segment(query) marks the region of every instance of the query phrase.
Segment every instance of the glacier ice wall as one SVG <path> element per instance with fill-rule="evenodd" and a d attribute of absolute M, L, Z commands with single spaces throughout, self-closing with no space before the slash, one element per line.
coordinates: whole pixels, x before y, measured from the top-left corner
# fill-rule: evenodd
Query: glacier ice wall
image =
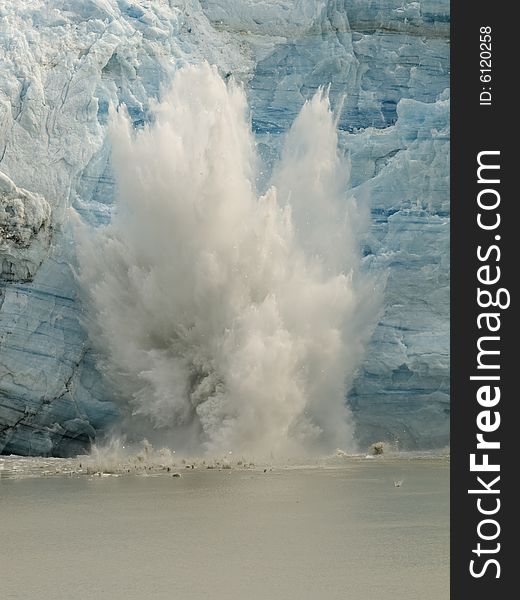
<path fill-rule="evenodd" d="M 350 153 L 355 196 L 371 207 L 373 226 L 363 243 L 366 267 L 387 280 L 385 309 L 349 397 L 361 444 L 380 439 L 399 440 L 401 447 L 434 447 L 448 443 L 448 389 L 449 125 L 449 3 L 445 0 L 424 0 L 419 2 L 347 0 L 186 0 L 167 3 L 119 0 L 46 1 L 24 0 L 0 8 L 0 326 L 0 451 L 24 454 L 69 454 L 84 448 L 94 435 L 119 417 L 95 365 L 95 358 L 81 323 L 82 310 L 73 273 L 75 250 L 67 213 L 72 206 L 90 226 L 109 222 L 115 188 L 106 133 L 109 103 L 125 103 L 136 129 L 149 119 L 149 105 L 179 66 L 204 59 L 245 82 L 266 181 L 290 123 L 319 85 L 329 84 L 333 106 L 346 94 L 341 120 L 341 142 Z"/>

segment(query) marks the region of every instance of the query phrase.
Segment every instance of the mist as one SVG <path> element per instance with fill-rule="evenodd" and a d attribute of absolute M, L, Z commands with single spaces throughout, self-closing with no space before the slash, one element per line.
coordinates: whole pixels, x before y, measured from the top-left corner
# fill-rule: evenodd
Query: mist
<path fill-rule="evenodd" d="M 152 122 L 136 132 L 124 108 L 111 111 L 109 132 L 112 148 L 112 163 L 118 187 L 117 207 L 110 224 L 95 231 L 82 224 L 76 228 L 80 283 L 87 314 L 85 324 L 98 357 L 98 367 L 122 408 L 122 432 L 193 452 L 212 454 L 232 452 L 275 457 L 325 453 L 337 448 L 354 450 L 354 421 L 345 401 L 377 318 L 380 301 L 379 285 L 363 268 L 358 242 L 369 226 L 367 206 L 360 207 L 349 191 L 350 162 L 338 149 L 337 122 L 323 88 L 305 103 L 286 137 L 284 147 L 265 194 L 257 190 L 259 163 L 245 91 L 232 81 L 224 82 L 215 67 L 204 64 L 177 70 L 170 88 L 152 108 Z"/>

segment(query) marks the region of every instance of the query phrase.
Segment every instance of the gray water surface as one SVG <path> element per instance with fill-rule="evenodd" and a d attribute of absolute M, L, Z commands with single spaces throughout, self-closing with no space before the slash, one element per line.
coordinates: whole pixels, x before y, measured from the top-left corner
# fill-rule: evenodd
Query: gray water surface
<path fill-rule="evenodd" d="M 70 600 L 96 599 L 125 600 L 236 600 L 443 600 L 449 598 L 449 462 L 444 459 L 413 460 L 387 459 L 348 462 L 339 467 L 238 471 L 189 470 L 176 479 L 170 475 L 113 477 L 61 476 L 25 478 L 0 477 L 0 597 L 7 599 Z M 403 480 L 402 487 L 394 487 L 394 480 Z"/>

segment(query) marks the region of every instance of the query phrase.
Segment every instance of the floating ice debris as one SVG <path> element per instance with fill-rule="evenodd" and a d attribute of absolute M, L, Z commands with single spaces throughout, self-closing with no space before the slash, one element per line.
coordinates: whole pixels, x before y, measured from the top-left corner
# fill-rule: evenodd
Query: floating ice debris
<path fill-rule="evenodd" d="M 384 452 L 384 443 L 382 442 L 378 442 L 371 445 L 370 450 L 373 455 L 382 455 Z"/>
<path fill-rule="evenodd" d="M 403 480 L 394 480 L 394 487 L 401 487 L 402 483 L 403 483 Z"/>

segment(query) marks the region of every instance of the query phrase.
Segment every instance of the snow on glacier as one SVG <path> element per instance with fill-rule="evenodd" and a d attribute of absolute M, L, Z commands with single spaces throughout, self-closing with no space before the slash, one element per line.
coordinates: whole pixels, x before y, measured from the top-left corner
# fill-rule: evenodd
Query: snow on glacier
<path fill-rule="evenodd" d="M 404 3 L 397 0 L 321 0 L 262 0 L 157 2 L 116 0 L 55 1 L 24 0 L 0 7 L 0 178 L 0 232 L 7 222 L 11 238 L 0 239 L 0 256 L 13 256 L 14 230 L 22 227 L 21 212 L 13 218 L 13 189 L 23 205 L 41 208 L 41 228 L 25 223 L 40 233 L 30 235 L 0 283 L 0 449 L 6 452 L 67 454 L 83 448 L 96 431 L 117 419 L 117 412 L 97 372 L 94 357 L 81 324 L 81 306 L 71 267 L 76 258 L 67 211 L 72 206 L 90 226 L 109 221 L 115 188 L 106 133 L 108 106 L 124 102 L 137 129 L 149 119 L 150 100 L 156 98 L 179 66 L 204 59 L 245 82 L 258 143 L 267 177 L 289 124 L 318 86 L 329 84 L 333 107 L 347 94 L 340 122 L 342 143 L 350 153 L 353 194 L 371 206 L 373 226 L 363 243 L 366 267 L 386 278 L 385 310 L 348 399 L 356 417 L 361 444 L 380 439 L 399 440 L 403 447 L 434 447 L 448 443 L 448 396 L 449 120 L 449 3 L 443 0 Z"/>

